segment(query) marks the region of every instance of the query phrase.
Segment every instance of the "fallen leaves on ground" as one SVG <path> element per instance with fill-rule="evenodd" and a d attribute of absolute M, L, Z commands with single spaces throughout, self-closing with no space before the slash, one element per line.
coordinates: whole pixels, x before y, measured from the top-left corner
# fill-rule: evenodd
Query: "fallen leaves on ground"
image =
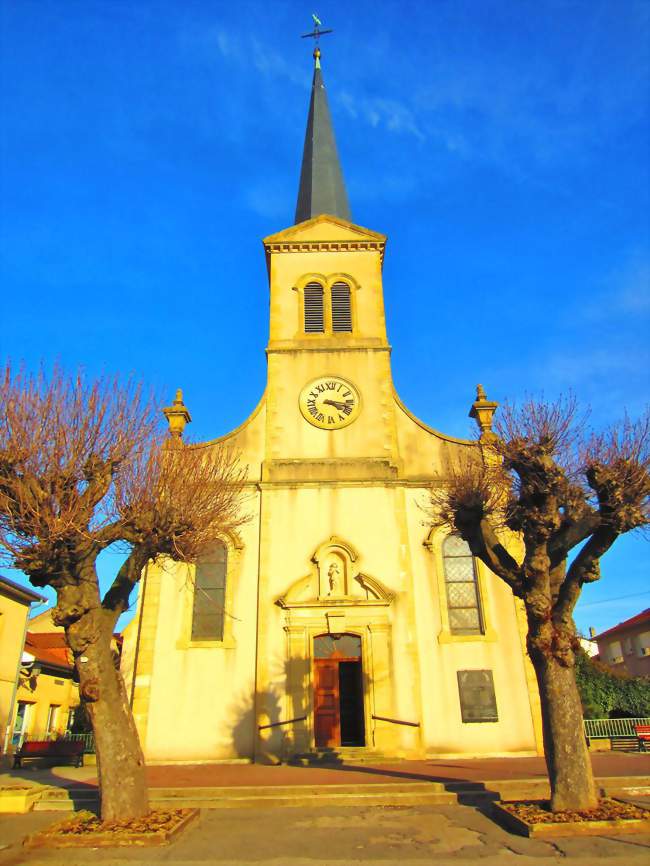
<path fill-rule="evenodd" d="M 183 818 L 190 814 L 192 810 L 183 808 L 170 810 L 153 810 L 146 815 L 136 819 L 113 821 L 103 821 L 92 813 L 87 811 L 80 812 L 73 818 L 58 824 L 51 828 L 51 832 L 64 835 L 87 835 L 100 833 L 123 834 L 150 834 L 173 829 Z"/>
<path fill-rule="evenodd" d="M 631 804 L 609 798 L 602 798 L 596 808 L 585 810 L 568 810 L 556 812 L 550 811 L 550 805 L 548 801 L 532 801 L 500 802 L 501 807 L 528 824 L 584 822 L 591 821 L 611 821 L 649 819 L 650 815 L 650 810 Z"/>

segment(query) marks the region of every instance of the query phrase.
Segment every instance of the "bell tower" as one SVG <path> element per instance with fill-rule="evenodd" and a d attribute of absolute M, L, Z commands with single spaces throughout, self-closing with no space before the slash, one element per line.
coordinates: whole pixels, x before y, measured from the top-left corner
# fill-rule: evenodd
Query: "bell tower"
<path fill-rule="evenodd" d="M 382 268 L 386 236 L 353 224 L 339 158 L 322 74 L 320 49 L 315 48 L 314 69 L 294 226 L 264 239 L 270 287 L 270 337 L 267 349 L 268 364 L 266 457 L 263 476 L 268 480 L 364 480 L 394 477 L 398 460 L 394 422 L 393 393 L 383 299 Z"/>

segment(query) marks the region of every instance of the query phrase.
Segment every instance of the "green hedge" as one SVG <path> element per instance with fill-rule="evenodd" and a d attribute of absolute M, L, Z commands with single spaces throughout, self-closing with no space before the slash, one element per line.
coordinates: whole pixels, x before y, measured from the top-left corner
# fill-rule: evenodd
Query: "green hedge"
<path fill-rule="evenodd" d="M 650 716 L 650 679 L 643 677 L 634 677 L 621 673 L 616 673 L 601 663 L 593 660 L 580 649 L 576 654 L 576 678 L 582 701 L 585 718 L 644 717 Z"/>

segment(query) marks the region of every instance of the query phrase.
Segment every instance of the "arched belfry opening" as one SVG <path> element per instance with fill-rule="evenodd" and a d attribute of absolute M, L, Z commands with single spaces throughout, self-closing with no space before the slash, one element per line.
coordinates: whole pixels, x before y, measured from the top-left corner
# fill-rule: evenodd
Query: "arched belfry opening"
<path fill-rule="evenodd" d="M 360 747 L 365 745 L 365 729 L 363 687 L 362 641 L 360 636 L 351 633 L 335 634 L 330 633 L 315 636 L 313 648 L 314 680 L 314 724 L 315 744 L 317 748 L 346 747 Z"/>

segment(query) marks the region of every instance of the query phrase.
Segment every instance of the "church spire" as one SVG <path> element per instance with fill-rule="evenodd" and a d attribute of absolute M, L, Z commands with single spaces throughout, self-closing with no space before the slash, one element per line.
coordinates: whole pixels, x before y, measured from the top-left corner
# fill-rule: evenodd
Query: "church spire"
<path fill-rule="evenodd" d="M 295 218 L 296 224 L 321 214 L 329 214 L 351 220 L 349 205 L 338 155 L 320 63 L 320 50 L 317 45 L 314 51 L 314 70 L 308 119 L 306 131 L 298 197 Z"/>

